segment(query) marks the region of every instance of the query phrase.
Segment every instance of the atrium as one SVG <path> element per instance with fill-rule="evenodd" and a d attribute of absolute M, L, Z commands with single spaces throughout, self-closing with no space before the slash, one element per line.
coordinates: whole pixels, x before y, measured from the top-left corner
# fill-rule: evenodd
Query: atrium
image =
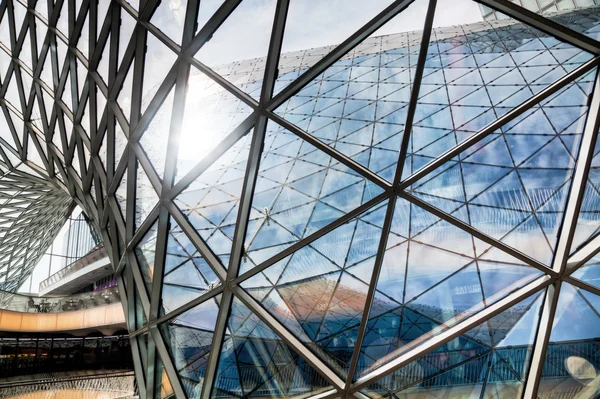
<path fill-rule="evenodd" d="M 1 0 L 0 15 L 0 374 L 0 397 L 18 398 L 58 389 L 64 397 L 85 390 L 99 398 L 442 398 L 597 398 L 600 391 L 600 4 L 587 0 Z M 52 381 L 30 377 L 52 372 Z"/>

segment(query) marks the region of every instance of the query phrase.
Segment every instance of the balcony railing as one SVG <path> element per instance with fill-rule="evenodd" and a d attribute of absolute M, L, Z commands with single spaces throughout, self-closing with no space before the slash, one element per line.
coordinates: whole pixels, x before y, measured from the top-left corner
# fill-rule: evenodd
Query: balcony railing
<path fill-rule="evenodd" d="M 46 279 L 40 282 L 39 290 L 42 291 L 54 284 L 60 281 L 66 277 L 107 256 L 105 249 L 103 244 L 99 244 L 83 257 L 79 258 L 50 276 Z"/>
<path fill-rule="evenodd" d="M 107 373 L 88 376 L 64 378 L 49 378 L 39 379 L 13 384 L 2 384 L 0 387 L 0 397 L 7 398 L 14 397 L 41 398 L 49 398 L 48 392 L 52 392 L 52 397 L 69 398 L 91 398 L 130 399 L 136 396 L 136 389 L 135 380 L 133 372 L 119 372 L 117 373 Z"/>
<path fill-rule="evenodd" d="M 85 293 L 81 294 L 57 297 L 35 297 L 0 291 L 0 310 L 7 310 L 19 312 L 38 313 L 57 313 L 77 311 L 99 307 L 120 302 L 120 296 L 117 287 L 111 287 L 104 290 Z"/>

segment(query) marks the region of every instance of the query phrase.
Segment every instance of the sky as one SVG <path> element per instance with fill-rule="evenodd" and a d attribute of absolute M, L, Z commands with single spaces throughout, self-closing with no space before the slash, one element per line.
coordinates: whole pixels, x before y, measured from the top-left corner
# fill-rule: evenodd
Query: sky
<path fill-rule="evenodd" d="M 283 53 L 340 43 L 393 2 L 388 0 L 291 0 L 283 43 Z M 220 65 L 235 61 L 265 56 L 268 48 L 273 17 L 275 10 L 276 0 L 244 0 L 198 54 L 197 58 L 211 66 Z M 476 22 L 482 19 L 478 4 L 471 0 L 438 0 L 434 26 L 439 27 Z M 418 30 L 422 30 L 429 0 L 415 0 L 415 2 L 382 27 L 375 35 L 380 35 Z"/>

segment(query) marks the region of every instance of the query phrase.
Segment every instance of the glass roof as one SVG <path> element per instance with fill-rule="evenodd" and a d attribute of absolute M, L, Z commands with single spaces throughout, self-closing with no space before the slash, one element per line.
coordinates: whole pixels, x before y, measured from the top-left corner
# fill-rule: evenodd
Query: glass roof
<path fill-rule="evenodd" d="M 374 398 L 426 397 L 595 397 L 599 389 L 600 289 L 596 272 L 600 247 L 598 178 L 600 11 L 591 1 L 407 0 L 348 1 L 248 0 L 33 1 L 7 0 L 0 5 L 0 168 L 33 175 L 82 207 L 100 231 L 119 280 L 136 358 L 139 390 L 148 397 L 364 397 Z M 26 253 L 19 237 L 10 235 L 17 255 Z M 0 245 L 0 261 L 8 255 Z"/>

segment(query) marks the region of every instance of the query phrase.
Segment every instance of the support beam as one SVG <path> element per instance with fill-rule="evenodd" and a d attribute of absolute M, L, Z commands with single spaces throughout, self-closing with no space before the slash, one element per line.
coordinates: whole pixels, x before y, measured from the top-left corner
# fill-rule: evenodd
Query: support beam
<path fill-rule="evenodd" d="M 490 319 L 518 303 L 529 296 L 543 289 L 551 283 L 551 279 L 547 276 L 542 276 L 529 284 L 513 292 L 502 299 L 470 317 L 452 326 L 442 325 L 434 330 L 418 339 L 411 342 L 408 347 L 401 348 L 403 353 L 394 359 L 367 373 L 360 378 L 350 387 L 349 392 L 356 392 L 364 388 L 415 360 L 431 352 L 457 337 L 465 333 L 476 326 Z"/>
<path fill-rule="evenodd" d="M 541 312 L 539 325 L 531 357 L 530 366 L 525 386 L 523 399 L 536 399 L 537 397 L 540 380 L 542 374 L 544 361 L 546 354 L 555 314 L 561 286 L 560 279 L 548 287 Z"/>

